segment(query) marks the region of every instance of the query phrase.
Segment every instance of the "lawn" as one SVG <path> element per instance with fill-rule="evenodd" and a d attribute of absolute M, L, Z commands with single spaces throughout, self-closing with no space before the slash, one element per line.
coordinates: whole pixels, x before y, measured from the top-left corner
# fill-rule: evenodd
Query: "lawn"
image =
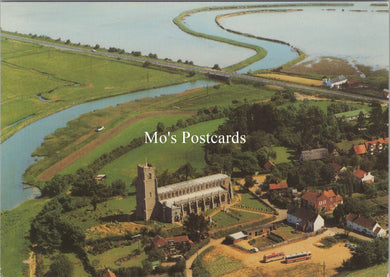
<path fill-rule="evenodd" d="M 344 140 L 338 143 L 336 143 L 336 146 L 340 149 L 345 151 L 349 151 L 352 147 L 353 145 L 357 145 L 363 143 L 364 143 L 365 140 L 363 139 L 355 139 L 355 140 L 348 141 L 350 140 Z"/>
<path fill-rule="evenodd" d="M 286 240 L 294 239 L 302 236 L 302 234 L 296 233 L 295 232 L 294 228 L 290 226 L 283 226 L 276 229 L 277 230 L 272 231 L 273 233 L 280 236 Z"/>
<path fill-rule="evenodd" d="M 373 277 L 383 277 L 388 276 L 388 272 L 389 268 L 388 267 L 388 263 L 385 263 L 378 265 L 364 269 L 352 272 L 342 272 L 334 276 L 337 277 L 368 277 L 366 276 Z"/>
<path fill-rule="evenodd" d="M 28 265 L 22 262 L 29 257 L 30 247 L 28 236 L 31 220 L 39 213 L 45 202 L 42 198 L 37 200 L 30 200 L 24 202 L 16 208 L 9 211 L 2 212 L 1 217 L 1 270 L 2 276 L 23 276 L 28 270 Z"/>
<path fill-rule="evenodd" d="M 261 210 L 265 212 L 272 212 L 272 210 L 262 202 L 257 197 L 250 193 L 245 191 L 246 190 L 241 189 L 238 193 L 240 193 L 241 197 L 241 201 L 237 204 L 240 206 L 244 206 L 242 207 L 253 209 L 257 209 Z"/>
<path fill-rule="evenodd" d="M 252 213 L 239 210 L 238 210 L 231 209 L 226 212 L 222 211 L 211 217 L 213 221 L 216 225 L 215 224 L 214 228 L 220 228 L 240 223 L 242 223 L 255 219 L 261 218 L 264 216 L 263 215 L 256 213 Z"/>
<path fill-rule="evenodd" d="M 107 182 L 111 183 L 113 181 L 117 179 L 121 179 L 129 185 L 137 174 L 137 165 L 145 162 L 146 160 L 155 166 L 158 172 L 162 172 L 165 170 L 172 172 L 176 170 L 181 166 L 188 162 L 201 173 L 206 164 L 204 158 L 203 144 L 183 143 L 182 144 L 179 138 L 181 138 L 182 131 L 189 131 L 192 135 L 196 135 L 211 133 L 215 131 L 219 125 L 223 123 L 225 119 L 219 119 L 201 123 L 187 127 L 179 131 L 172 133 L 177 135 L 178 143 L 174 144 L 168 143 L 164 144 L 156 143 L 146 144 L 131 151 L 110 163 L 99 171 L 107 175 Z"/>
<path fill-rule="evenodd" d="M 231 256 L 227 255 L 219 250 L 214 248 L 203 256 L 203 265 L 210 274 L 211 276 L 216 277 L 223 276 L 230 273 L 240 269 L 244 266 L 241 261 Z"/>
<path fill-rule="evenodd" d="M 2 139 L 7 138 L 25 123 L 29 123 L 56 111 L 81 103 L 95 99 L 151 88 L 164 86 L 184 82 L 198 77 L 187 78 L 185 73 L 174 74 L 133 65 L 127 62 L 101 57 L 97 57 L 90 54 L 75 53 L 68 51 L 63 51 L 48 47 L 40 46 L 30 43 L 18 41 L 12 39 L 2 38 L 2 63 L 3 69 L 1 73 L 2 81 Z M 23 123 L 19 122 L 12 128 L 6 128 L 34 113 L 34 116 Z M 37 95 L 41 95 L 51 101 L 40 101 Z"/>
<path fill-rule="evenodd" d="M 254 238 L 254 242 L 253 244 L 251 243 L 252 246 L 257 248 L 260 249 L 262 248 L 273 244 L 273 242 L 272 242 L 265 237 L 260 237 L 255 239 Z"/>
<path fill-rule="evenodd" d="M 115 263 L 117 261 L 121 258 L 126 257 L 134 252 L 138 247 L 138 243 L 134 243 L 129 246 L 124 246 L 116 248 L 111 249 L 101 254 L 96 255 L 88 254 L 88 256 L 92 264 L 98 264 L 100 268 L 109 268 L 114 269 L 122 267 L 133 267 L 137 266 L 142 267 L 142 261 L 148 257 L 143 250 L 144 249 L 140 249 L 142 254 L 133 257 L 126 261 L 119 264 Z"/>
<path fill-rule="evenodd" d="M 111 221 L 109 218 L 116 216 L 130 215 L 135 209 L 136 205 L 135 196 L 130 196 L 128 197 L 115 199 L 111 199 L 105 202 L 98 203 L 96 211 L 93 211 L 92 204 L 85 207 L 65 213 L 63 214 L 64 218 L 79 226 L 85 230 L 91 227 L 96 226 L 102 223 Z M 107 218 L 106 220 L 103 218 Z"/>
<path fill-rule="evenodd" d="M 292 155 L 289 150 L 285 147 L 272 147 L 272 149 L 276 154 L 276 158 L 274 159 L 271 158 L 272 161 L 276 164 L 278 164 L 290 162 L 290 157 L 291 159 Z"/>

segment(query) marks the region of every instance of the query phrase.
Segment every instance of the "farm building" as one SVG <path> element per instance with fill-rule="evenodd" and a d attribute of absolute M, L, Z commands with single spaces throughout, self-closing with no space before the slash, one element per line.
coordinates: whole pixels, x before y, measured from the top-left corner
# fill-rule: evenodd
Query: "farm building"
<path fill-rule="evenodd" d="M 268 225 L 263 225 L 254 227 L 249 229 L 244 230 L 243 233 L 246 234 L 248 239 L 251 239 L 256 237 L 259 236 L 270 233 L 271 231 L 276 229 L 276 227 L 272 224 L 266 224 Z"/>
<path fill-rule="evenodd" d="M 302 198 L 303 205 L 316 209 L 322 209 L 328 211 L 333 211 L 338 205 L 343 203 L 343 199 L 341 195 L 336 195 L 332 189 L 325 191 L 320 192 L 322 193 L 316 192 L 308 191 L 303 194 L 301 198 Z"/>
<path fill-rule="evenodd" d="M 342 75 L 341 75 L 336 78 L 332 79 L 328 78 L 327 79 L 323 79 L 323 85 L 330 88 L 339 88 L 343 85 L 347 83 L 347 81 L 348 81 L 346 77 Z"/>
<path fill-rule="evenodd" d="M 329 155 L 328 149 L 326 148 L 319 148 L 317 149 L 316 149 L 304 151 L 301 152 L 300 161 L 307 161 L 323 159 L 328 157 Z"/>
<path fill-rule="evenodd" d="M 359 155 L 366 154 L 367 152 L 367 150 L 364 144 L 360 144 L 358 145 L 354 145 L 352 149 L 353 149 L 354 154 Z"/>
<path fill-rule="evenodd" d="M 181 221 L 183 217 L 192 213 L 197 213 L 218 207 L 222 207 L 229 203 L 233 196 L 233 189 L 228 175 L 222 174 L 217 174 L 203 177 L 162 187 L 157 186 L 156 172 L 155 167 L 149 164 L 138 165 L 138 175 L 136 193 L 137 206 L 136 207 L 136 214 L 137 218 L 144 220 L 156 219 L 165 222 L 174 222 Z"/>
<path fill-rule="evenodd" d="M 287 182 L 283 181 L 285 182 L 281 182 L 274 184 L 276 183 L 270 184 L 269 185 L 269 190 L 272 191 L 286 190 L 288 189 L 288 185 Z"/>
<path fill-rule="evenodd" d="M 239 241 L 247 239 L 248 236 L 243 232 L 241 230 L 240 232 L 234 233 L 227 236 L 226 238 L 229 242 L 234 243 L 239 242 Z"/>
<path fill-rule="evenodd" d="M 363 233 L 372 237 L 385 237 L 387 232 L 376 222 L 372 220 L 366 218 L 359 215 L 353 214 L 348 214 L 346 218 L 346 225 L 356 231 Z"/>
<path fill-rule="evenodd" d="M 287 222 L 291 224 L 298 229 L 303 231 L 306 232 L 315 232 L 321 229 L 324 225 L 324 220 L 319 214 L 314 212 L 312 209 L 303 207 L 293 207 L 288 210 L 287 215 Z"/>

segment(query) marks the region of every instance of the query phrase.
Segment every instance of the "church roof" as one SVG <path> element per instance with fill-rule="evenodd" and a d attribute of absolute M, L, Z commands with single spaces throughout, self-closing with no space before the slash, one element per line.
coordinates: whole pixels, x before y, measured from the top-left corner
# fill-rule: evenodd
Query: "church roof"
<path fill-rule="evenodd" d="M 216 174 L 208 176 L 207 176 L 178 183 L 161 187 L 158 188 L 158 194 L 163 193 L 175 191 L 175 190 L 190 187 L 195 185 L 207 183 L 212 181 L 221 180 L 227 178 L 229 178 L 229 176 L 225 174 Z"/>

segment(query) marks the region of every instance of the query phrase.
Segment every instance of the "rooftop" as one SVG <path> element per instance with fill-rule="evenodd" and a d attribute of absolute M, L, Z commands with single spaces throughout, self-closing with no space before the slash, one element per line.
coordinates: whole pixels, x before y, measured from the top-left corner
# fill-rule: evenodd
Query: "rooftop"
<path fill-rule="evenodd" d="M 319 215 L 312 210 L 312 209 L 300 207 L 292 207 L 294 208 L 290 208 L 287 213 L 301 219 L 303 221 L 314 221 Z"/>
<path fill-rule="evenodd" d="M 241 232 L 234 233 L 229 235 L 229 237 L 233 238 L 234 240 L 243 239 L 247 237 L 247 236 L 244 232 L 240 231 Z"/>
<path fill-rule="evenodd" d="M 212 175 L 186 181 L 158 188 L 158 194 L 163 193 L 175 191 L 175 190 L 185 188 L 192 186 L 222 179 L 229 178 L 229 176 L 225 174 L 214 174 L 216 175 Z"/>
<path fill-rule="evenodd" d="M 356 155 L 357 153 L 358 155 L 367 153 L 367 150 L 364 144 L 359 144 L 361 145 L 357 145 L 353 146 L 353 149 Z"/>
<path fill-rule="evenodd" d="M 311 160 L 315 160 L 322 159 L 328 157 L 329 153 L 327 148 L 319 148 L 317 149 L 310 150 L 304 151 L 302 151 L 301 155 L 301 159 L 304 161 Z"/>
<path fill-rule="evenodd" d="M 172 207 L 175 203 L 179 203 L 183 201 L 195 199 L 193 198 L 201 198 L 205 196 L 213 194 L 213 195 L 217 195 L 222 192 L 227 192 L 222 187 L 218 186 L 216 187 L 207 189 L 183 195 L 160 201 L 162 203 L 166 203 L 164 204 L 168 207 Z M 161 188 L 158 188 L 158 193 L 160 193 L 159 189 Z"/>
<path fill-rule="evenodd" d="M 288 187 L 288 186 L 287 182 L 279 182 L 281 183 L 274 184 L 270 184 L 269 186 L 269 190 L 285 189 L 289 188 Z"/>
<path fill-rule="evenodd" d="M 372 230 L 376 224 L 376 222 L 372 220 L 366 218 L 359 215 L 353 214 L 348 214 L 347 219 L 346 217 L 347 221 L 348 221 L 352 222 L 358 225 L 366 228 Z"/>

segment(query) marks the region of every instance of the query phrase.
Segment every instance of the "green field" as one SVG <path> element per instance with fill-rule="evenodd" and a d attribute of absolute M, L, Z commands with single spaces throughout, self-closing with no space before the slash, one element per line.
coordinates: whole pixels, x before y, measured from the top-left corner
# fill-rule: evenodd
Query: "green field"
<path fill-rule="evenodd" d="M 241 261 L 233 257 L 224 254 L 217 250 L 213 249 L 203 257 L 203 265 L 210 274 L 211 276 L 216 277 L 222 276 L 240 269 L 244 266 Z M 210 256 L 210 258 L 206 259 L 204 258 L 208 256 Z"/>
<path fill-rule="evenodd" d="M 151 163 L 156 167 L 157 171 L 161 173 L 165 170 L 172 172 L 176 170 L 181 166 L 188 162 L 200 172 L 206 165 L 204 158 L 203 144 L 194 144 L 190 142 L 185 144 L 180 141 L 176 144 L 167 143 L 163 144 L 158 143 L 146 144 L 131 151 L 110 163 L 100 170 L 101 173 L 107 175 L 107 182 L 111 182 L 117 179 L 121 179 L 129 185 L 137 173 L 137 165 L 141 163 L 145 163 L 146 160 Z M 189 131 L 192 135 L 196 135 L 211 133 L 215 131 L 219 125 L 223 123 L 225 119 L 219 119 L 196 124 L 174 133 L 178 139 L 181 138 L 182 131 Z"/>
<path fill-rule="evenodd" d="M 243 190 L 240 190 L 241 201 L 236 205 L 241 206 L 242 206 L 246 208 L 263 210 L 265 212 L 272 212 L 272 209 L 267 206 L 257 198 L 257 197 L 250 193 L 242 189 Z"/>
<path fill-rule="evenodd" d="M 384 277 L 388 276 L 388 273 L 389 267 L 388 263 L 385 263 L 378 265 L 361 270 L 356 271 L 352 272 L 342 272 L 334 276 L 337 277 Z"/>
<path fill-rule="evenodd" d="M 293 227 L 289 226 L 282 226 L 273 231 L 271 231 L 277 235 L 281 236 L 284 240 L 288 240 L 300 237 L 302 236 L 302 234 L 296 233 Z"/>
<path fill-rule="evenodd" d="M 226 212 L 222 211 L 213 216 L 212 217 L 213 222 L 216 224 L 214 228 L 221 228 L 240 223 L 242 223 L 255 219 L 261 218 L 264 216 L 263 215 L 255 213 L 246 212 L 244 211 L 231 209 Z"/>
<path fill-rule="evenodd" d="M 36 216 L 43 206 L 44 200 L 38 199 L 40 200 L 32 200 L 23 202 L 20 206 L 9 211 L 2 212 L 1 217 L 1 272 L 2 276 L 24 276 L 24 273 L 28 272 L 28 265 L 22 262 L 28 258 L 31 250 L 29 241 L 26 237 L 30 229 L 31 220 Z"/>
<path fill-rule="evenodd" d="M 75 53 L 6 38 L 2 38 L 2 65 L 3 69 L 1 73 L 2 106 L 1 119 L 3 140 L 7 138 L 26 124 L 59 110 L 81 103 L 95 99 L 133 92 L 139 90 L 170 85 L 187 81 L 198 77 L 187 78 L 185 73 L 176 74 L 145 68 L 141 66 L 136 66 L 127 62 L 85 54 Z M 35 116 L 12 126 L 11 125 L 23 119 L 31 115 Z M 49 102 L 39 100 L 38 95 L 50 100 Z"/>
<path fill-rule="evenodd" d="M 290 162 L 290 158 L 293 156 L 286 147 L 272 147 L 272 149 L 276 154 L 276 158 L 274 159 L 271 158 L 271 162 L 272 161 L 276 164 L 278 164 Z"/>
<path fill-rule="evenodd" d="M 141 248 L 141 254 L 130 259 L 129 260 L 118 265 L 114 262 L 118 260 L 118 259 L 126 257 L 138 248 L 138 243 L 134 243 L 129 246 L 124 246 L 116 248 L 111 249 L 101 254 L 96 255 L 88 254 L 90 260 L 92 264 L 99 264 L 99 269 L 107 267 L 108 268 L 115 269 L 121 267 L 132 267 L 137 266 L 142 267 L 142 261 L 148 257 Z"/>

